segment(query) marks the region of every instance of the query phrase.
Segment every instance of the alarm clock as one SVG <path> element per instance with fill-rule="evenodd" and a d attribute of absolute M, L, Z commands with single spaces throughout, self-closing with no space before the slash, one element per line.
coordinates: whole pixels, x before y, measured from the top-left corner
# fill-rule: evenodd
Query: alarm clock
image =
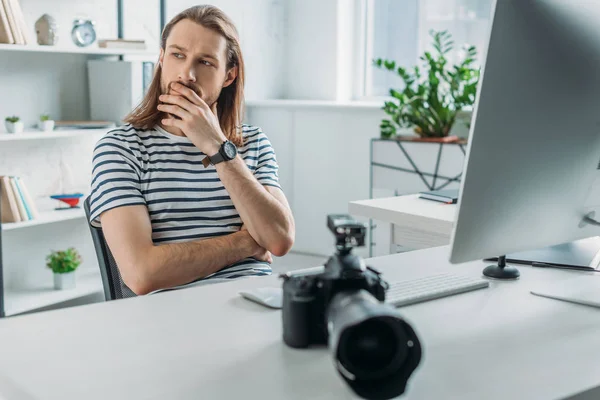
<path fill-rule="evenodd" d="M 91 45 L 96 39 L 95 23 L 91 20 L 87 19 L 76 19 L 73 24 L 71 35 L 73 41 L 77 46 L 81 47 L 85 47 Z"/>

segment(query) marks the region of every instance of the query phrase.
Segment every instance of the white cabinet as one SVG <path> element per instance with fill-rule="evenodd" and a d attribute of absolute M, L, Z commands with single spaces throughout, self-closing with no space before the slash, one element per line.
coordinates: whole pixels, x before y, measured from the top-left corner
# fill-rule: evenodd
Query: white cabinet
<path fill-rule="evenodd" d="M 378 127 L 382 112 L 376 107 L 353 108 L 337 107 L 286 107 L 256 106 L 249 109 L 247 122 L 262 127 L 275 148 L 280 166 L 280 177 L 283 188 L 291 203 L 296 223 L 296 240 L 293 251 L 321 255 L 330 255 L 334 250 L 334 239 L 327 227 L 327 215 L 333 213 L 347 213 L 348 202 L 352 200 L 365 199 L 369 197 L 369 147 L 370 139 L 378 135 Z"/>

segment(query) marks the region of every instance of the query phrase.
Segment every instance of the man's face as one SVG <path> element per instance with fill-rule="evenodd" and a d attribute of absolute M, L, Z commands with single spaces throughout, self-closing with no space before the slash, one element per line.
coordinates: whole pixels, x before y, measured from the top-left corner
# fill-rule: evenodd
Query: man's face
<path fill-rule="evenodd" d="M 166 43 L 165 50 L 161 50 L 160 60 L 162 64 L 161 85 L 161 91 L 164 95 L 170 92 L 170 83 L 179 82 L 192 89 L 211 107 L 217 100 L 223 87 L 230 85 L 237 75 L 237 68 L 227 70 L 227 61 L 226 57 L 227 43 L 225 38 L 215 31 L 206 28 L 188 19 L 181 20 L 172 28 Z"/>

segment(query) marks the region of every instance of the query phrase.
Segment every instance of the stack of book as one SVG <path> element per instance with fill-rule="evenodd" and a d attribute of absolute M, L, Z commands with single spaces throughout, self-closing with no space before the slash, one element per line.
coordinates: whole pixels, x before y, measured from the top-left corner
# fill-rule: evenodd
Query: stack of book
<path fill-rule="evenodd" d="M 26 186 L 21 178 L 12 176 L 0 176 L 1 223 L 7 223 L 20 222 L 32 220 L 38 218 L 38 211 L 34 203 Z"/>
<path fill-rule="evenodd" d="M 98 41 L 98 45 L 100 48 L 117 49 L 133 49 L 146 50 L 146 44 L 144 40 L 137 40 L 115 39 L 101 39 Z"/>
<path fill-rule="evenodd" d="M 31 43 L 27 33 L 27 27 L 21 7 L 18 0 L 0 0 L 0 43 L 25 45 Z"/>

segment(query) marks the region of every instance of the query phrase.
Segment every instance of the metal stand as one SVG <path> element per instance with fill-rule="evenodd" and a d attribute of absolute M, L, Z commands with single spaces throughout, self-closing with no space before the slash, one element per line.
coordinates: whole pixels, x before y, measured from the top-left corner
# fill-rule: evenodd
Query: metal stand
<path fill-rule="evenodd" d="M 491 265 L 487 267 L 483 270 L 483 275 L 493 279 L 508 280 L 513 280 L 519 278 L 520 274 L 519 270 L 514 267 L 506 265 L 506 256 L 505 255 L 498 257 L 498 265 Z"/>
<path fill-rule="evenodd" d="M 428 143 L 432 146 L 438 145 L 438 151 L 435 168 L 433 173 L 424 172 L 420 170 L 404 145 L 406 143 L 425 143 L 417 141 L 405 141 L 394 139 L 389 139 L 373 138 L 370 144 L 370 177 L 369 198 L 373 200 L 373 175 L 374 167 L 383 168 L 418 175 L 424 184 L 427 191 L 442 190 L 453 182 L 461 182 L 462 172 L 455 176 L 447 176 L 439 174 L 439 170 L 443 152 L 444 146 L 458 146 L 465 157 L 466 155 L 466 141 L 452 142 L 438 142 Z M 409 169 L 395 166 L 376 162 L 373 161 L 373 144 L 376 142 L 386 142 L 395 143 L 413 169 Z M 373 257 L 373 248 L 376 244 L 373 239 L 373 232 L 376 226 L 370 218 L 369 223 L 369 256 Z M 431 179 L 431 183 L 428 179 Z"/>

